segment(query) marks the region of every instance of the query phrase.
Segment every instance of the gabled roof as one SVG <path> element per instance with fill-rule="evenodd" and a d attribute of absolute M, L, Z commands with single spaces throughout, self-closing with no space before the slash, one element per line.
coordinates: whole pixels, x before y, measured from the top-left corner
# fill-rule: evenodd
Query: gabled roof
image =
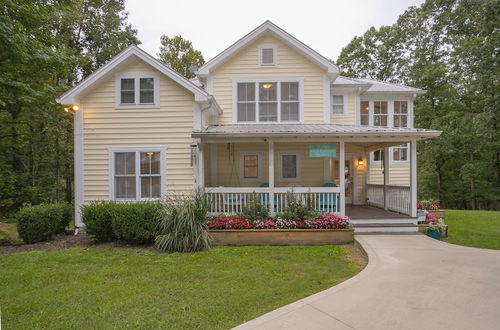
<path fill-rule="evenodd" d="M 62 104 L 72 104 L 77 103 L 78 96 L 82 95 L 94 88 L 96 83 L 108 78 L 116 71 L 117 71 L 124 62 L 134 56 L 142 60 L 153 67 L 191 92 L 195 95 L 195 101 L 200 102 L 211 101 L 211 96 L 199 87 L 194 84 L 184 77 L 173 70 L 165 64 L 159 61 L 135 45 L 129 47 L 114 57 L 104 65 L 61 96 L 56 101 Z"/>
<path fill-rule="evenodd" d="M 269 32 L 276 37 L 321 67 L 325 69 L 332 79 L 336 78 L 340 73 L 340 69 L 336 65 L 320 54 L 270 21 L 268 20 L 262 24 L 216 56 L 199 68 L 197 74 L 202 77 L 206 76 L 218 66 L 223 63 L 248 45 L 264 34 Z"/>

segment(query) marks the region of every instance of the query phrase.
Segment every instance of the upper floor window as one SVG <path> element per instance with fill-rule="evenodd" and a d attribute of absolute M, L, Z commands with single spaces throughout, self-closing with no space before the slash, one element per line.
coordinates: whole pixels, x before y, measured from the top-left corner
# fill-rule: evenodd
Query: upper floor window
<path fill-rule="evenodd" d="M 259 45 L 259 50 L 260 66 L 275 66 L 276 64 L 276 46 L 272 45 L 261 45 L 260 47 Z"/>
<path fill-rule="evenodd" d="M 237 111 L 236 118 L 237 122 L 296 122 L 300 121 L 301 102 L 300 99 L 300 83 L 296 81 L 271 81 L 253 82 L 238 82 L 236 88 L 237 95 L 236 98 L 236 105 Z"/>
<path fill-rule="evenodd" d="M 338 95 L 332 95 L 332 111 L 333 115 L 345 115 L 346 99 L 345 95 L 340 94 Z"/>
<path fill-rule="evenodd" d="M 367 101 L 361 101 L 360 104 L 360 124 L 363 125 L 369 125 L 370 112 L 369 109 L 369 102 Z"/>
<path fill-rule="evenodd" d="M 374 101 L 373 121 L 373 125 L 376 126 L 388 126 L 388 110 L 387 101 Z"/>
<path fill-rule="evenodd" d="M 129 73 L 120 76 L 117 78 L 116 87 L 116 108 L 150 108 L 159 107 L 159 75 L 155 73 Z"/>
<path fill-rule="evenodd" d="M 408 102 L 406 101 L 394 101 L 393 127 L 408 127 Z"/>

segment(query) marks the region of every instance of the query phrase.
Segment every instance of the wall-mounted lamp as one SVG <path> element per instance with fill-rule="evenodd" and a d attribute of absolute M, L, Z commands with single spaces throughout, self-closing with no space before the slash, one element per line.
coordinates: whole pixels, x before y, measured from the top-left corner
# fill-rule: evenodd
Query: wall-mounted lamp
<path fill-rule="evenodd" d="M 72 104 L 74 105 L 69 105 L 64 107 L 64 111 L 66 112 L 70 112 L 75 113 L 79 110 L 79 106 L 76 104 Z"/>
<path fill-rule="evenodd" d="M 365 162 L 363 158 L 361 157 L 359 157 L 357 161 L 357 168 L 359 169 L 363 169 L 365 166 Z"/>

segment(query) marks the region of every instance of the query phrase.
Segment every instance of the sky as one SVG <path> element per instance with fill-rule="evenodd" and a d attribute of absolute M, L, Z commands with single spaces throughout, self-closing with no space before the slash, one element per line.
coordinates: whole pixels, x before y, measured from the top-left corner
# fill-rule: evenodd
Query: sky
<path fill-rule="evenodd" d="M 395 23 L 398 17 L 410 6 L 419 6 L 425 0 L 301 0 L 266 0 L 241 1 L 235 0 L 126 0 L 125 5 L 129 15 L 128 21 L 138 32 L 138 37 L 142 42 L 141 47 L 156 58 L 160 45 L 160 36 L 164 34 L 171 36 L 179 35 L 191 41 L 195 49 L 201 50 L 206 62 L 268 19 L 326 57 L 336 60 L 342 49 L 356 36 L 361 35 L 372 26 L 378 27 Z"/>

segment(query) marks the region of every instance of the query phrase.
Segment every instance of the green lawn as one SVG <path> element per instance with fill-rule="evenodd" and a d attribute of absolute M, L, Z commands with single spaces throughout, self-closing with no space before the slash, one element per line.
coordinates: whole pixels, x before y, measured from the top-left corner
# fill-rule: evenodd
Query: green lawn
<path fill-rule="evenodd" d="M 446 210 L 446 217 L 445 222 L 449 227 L 448 237 L 443 240 L 447 242 L 460 245 L 474 247 L 492 249 L 496 249 L 500 250 L 500 212 L 490 211 L 477 211 L 455 210 Z"/>
<path fill-rule="evenodd" d="M 358 273 L 362 268 L 360 264 L 348 258 L 349 251 L 339 246 L 322 246 L 318 247 L 234 247 L 214 248 L 209 251 L 192 254 L 166 254 L 143 249 L 97 248 L 75 248 L 53 252 L 30 252 L 0 256 L 0 301 L 2 324 L 5 329 L 45 328 L 50 329 L 126 328 L 149 329 L 155 328 L 196 329 L 229 328 L 296 300 L 332 286 Z"/>

